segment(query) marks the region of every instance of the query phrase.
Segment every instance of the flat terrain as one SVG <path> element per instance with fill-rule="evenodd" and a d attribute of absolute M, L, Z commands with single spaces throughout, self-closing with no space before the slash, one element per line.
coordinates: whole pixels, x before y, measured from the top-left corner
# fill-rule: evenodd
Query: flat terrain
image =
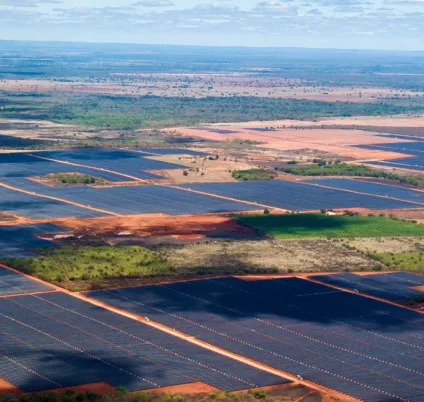
<path fill-rule="evenodd" d="M 374 236 L 378 237 L 391 236 L 424 236 L 424 226 L 409 222 L 378 217 L 356 216 L 351 217 L 347 216 L 329 216 L 317 214 L 285 214 L 283 215 L 248 215 L 240 216 L 241 221 L 255 228 L 278 238 L 324 238 L 367 237 Z"/>
<path fill-rule="evenodd" d="M 272 240 L 250 241 L 214 242 L 160 248 L 160 252 L 167 257 L 167 261 L 180 272 L 196 272 L 200 274 L 233 274 L 238 273 L 242 274 L 259 272 L 273 274 L 271 273 L 338 271 L 342 268 L 352 270 L 369 269 L 377 262 L 362 254 L 325 239 L 318 240 Z"/>

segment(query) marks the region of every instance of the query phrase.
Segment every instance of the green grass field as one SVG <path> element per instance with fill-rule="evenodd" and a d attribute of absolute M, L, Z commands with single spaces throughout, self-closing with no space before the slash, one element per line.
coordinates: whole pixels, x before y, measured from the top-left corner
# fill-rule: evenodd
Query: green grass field
<path fill-rule="evenodd" d="M 423 273 L 424 271 L 424 254 L 420 252 L 405 252 L 401 253 L 379 253 L 375 254 L 375 258 L 385 265 L 394 270 L 398 270 L 413 271 Z"/>
<path fill-rule="evenodd" d="M 275 237 L 283 239 L 322 238 L 370 237 L 401 236 L 424 236 L 424 225 L 419 225 L 414 223 L 380 217 L 346 216 L 328 216 L 320 214 L 285 214 L 283 215 L 244 215 L 238 217 L 242 222 L 252 227 Z"/>
<path fill-rule="evenodd" d="M 135 278 L 171 274 L 175 271 L 159 254 L 138 246 L 121 246 L 117 247 L 101 246 L 99 247 L 63 247 L 55 249 L 44 249 L 36 250 L 42 255 L 38 257 L 22 259 L 5 260 L 5 263 L 23 272 L 53 283 L 70 288 L 66 285 L 74 281 L 87 283 L 79 286 L 90 288 L 99 280 L 115 278 Z"/>

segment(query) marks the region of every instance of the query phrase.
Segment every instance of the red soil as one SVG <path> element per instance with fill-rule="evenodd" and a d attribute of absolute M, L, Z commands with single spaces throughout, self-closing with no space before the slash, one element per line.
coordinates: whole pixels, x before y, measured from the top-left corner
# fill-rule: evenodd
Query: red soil
<path fill-rule="evenodd" d="M 207 384 L 200 382 L 196 382 L 192 383 L 186 384 L 153 389 L 146 391 L 152 393 L 162 393 L 183 394 L 187 394 L 210 393 L 218 391 L 220 390 Z"/>
<path fill-rule="evenodd" d="M 0 379 L 0 395 L 11 394 L 13 394 L 18 395 L 23 393 L 24 392 L 12 384 L 1 378 Z"/>
<path fill-rule="evenodd" d="M 200 238 L 205 236 L 209 233 L 219 231 L 224 232 L 245 233 L 249 233 L 251 229 L 242 226 L 233 219 L 224 215 L 172 216 L 161 214 L 155 214 L 153 215 L 142 215 L 80 219 L 62 219 L 52 222 L 71 230 L 80 231 L 88 230 L 103 236 L 108 236 L 115 235 L 121 232 L 130 232 L 140 236 L 164 236 L 168 235 L 186 237 L 196 236 Z"/>

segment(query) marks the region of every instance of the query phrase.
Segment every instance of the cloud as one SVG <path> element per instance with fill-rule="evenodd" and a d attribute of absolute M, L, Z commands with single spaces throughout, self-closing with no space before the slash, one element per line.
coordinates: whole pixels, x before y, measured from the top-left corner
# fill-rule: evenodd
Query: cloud
<path fill-rule="evenodd" d="M 399 5 L 404 6 L 402 5 L 420 6 L 424 6 L 424 0 L 385 0 L 384 4 L 389 5 Z"/>
<path fill-rule="evenodd" d="M 132 4 L 132 6 L 137 6 L 152 7 L 156 7 L 160 8 L 161 7 L 165 7 L 174 6 L 174 3 L 170 0 L 142 0 Z"/>
<path fill-rule="evenodd" d="M 9 6 L 19 8 L 37 7 L 39 4 L 59 4 L 63 2 L 59 0 L 0 0 L 0 6 Z"/>

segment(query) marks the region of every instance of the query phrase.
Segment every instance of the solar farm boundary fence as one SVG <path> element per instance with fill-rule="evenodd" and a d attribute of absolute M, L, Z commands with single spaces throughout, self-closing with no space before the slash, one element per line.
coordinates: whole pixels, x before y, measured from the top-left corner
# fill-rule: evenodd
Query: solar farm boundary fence
<path fill-rule="evenodd" d="M 387 197 L 382 195 L 374 194 L 363 192 L 356 191 L 343 188 L 344 189 L 340 188 L 323 184 L 300 182 L 295 182 L 300 184 L 318 187 L 336 190 L 363 195 L 386 199 L 389 198 L 389 199 L 403 202 L 412 204 L 413 205 L 420 205 L 424 206 L 424 203 L 417 201 L 418 202 L 403 199 L 394 197 Z M 323 179 L 324 183 L 325 179 Z M 392 186 L 395 187 L 397 186 Z"/>
<path fill-rule="evenodd" d="M 15 191 L 37 197 L 54 200 L 65 204 L 71 205 L 90 210 L 100 212 L 104 214 L 106 214 L 116 216 L 120 216 L 119 214 L 109 211 L 97 208 L 91 207 L 90 206 L 78 203 L 64 199 L 42 194 L 37 194 L 37 193 L 25 190 L 0 182 L 0 186 L 1 186 L 10 190 Z"/>
<path fill-rule="evenodd" d="M 31 154 L 28 154 L 28 155 L 36 158 L 45 160 L 57 163 L 66 164 L 64 165 L 72 166 L 88 168 L 99 171 L 104 172 L 111 173 L 117 175 L 147 184 L 151 184 L 152 183 L 148 180 L 139 178 L 139 177 L 134 176 L 114 171 L 104 168 L 100 168 L 89 165 L 79 164 L 62 160 L 55 159 L 43 157 L 43 156 Z"/>

